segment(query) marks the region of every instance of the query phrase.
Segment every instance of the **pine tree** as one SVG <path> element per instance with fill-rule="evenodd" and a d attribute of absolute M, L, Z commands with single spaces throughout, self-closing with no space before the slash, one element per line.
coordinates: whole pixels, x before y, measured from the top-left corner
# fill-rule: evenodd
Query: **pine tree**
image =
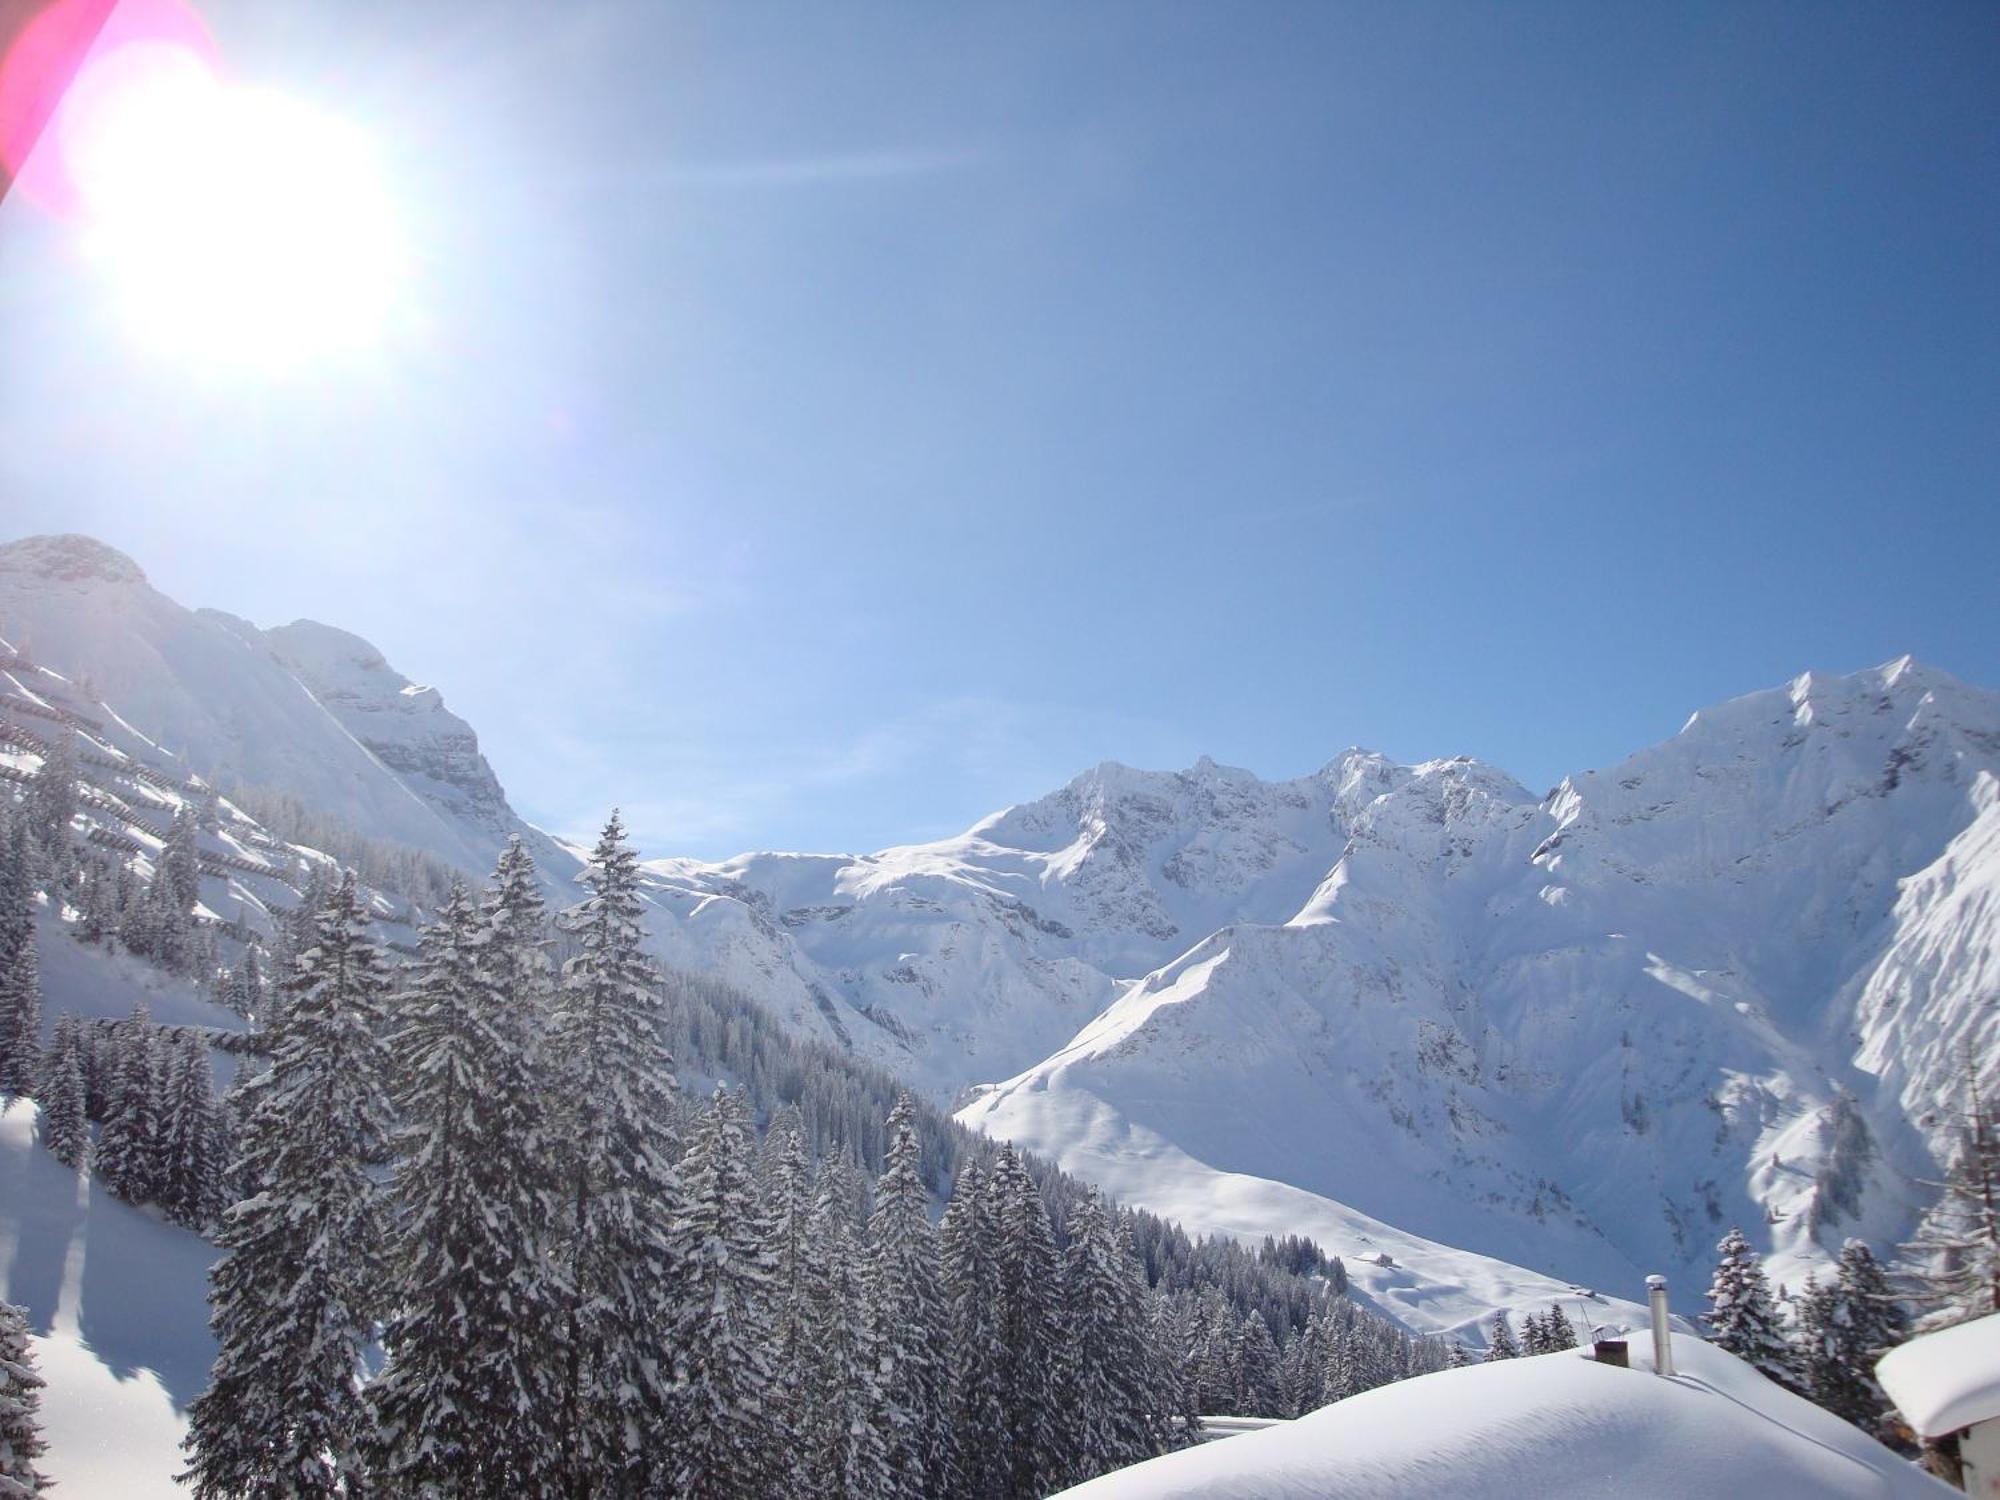
<path fill-rule="evenodd" d="M 73 734 L 65 732 L 55 736 L 51 750 L 29 788 L 23 814 L 27 829 L 37 844 L 41 855 L 40 868 L 54 881 L 70 859 L 70 828 L 77 809 L 79 765 Z"/>
<path fill-rule="evenodd" d="M 200 901 L 201 864 L 199 856 L 198 823 L 192 804 L 183 803 L 177 811 L 161 859 L 159 875 L 171 897 L 171 910 L 183 925 L 191 917 Z"/>
<path fill-rule="evenodd" d="M 773 1488 L 784 1494 L 809 1494 L 808 1455 L 804 1435 L 808 1425 L 810 1344 L 810 1297 L 814 1248 L 811 1236 L 814 1190 L 812 1171 L 795 1119 L 774 1119 L 766 1136 L 762 1165 L 762 1191 L 773 1269 L 769 1300 L 771 1362 L 775 1381 L 773 1399 L 791 1438 L 773 1460 L 785 1472 L 772 1475 Z"/>
<path fill-rule="evenodd" d="M 771 1493 L 771 1474 L 784 1436 L 767 1354 L 774 1259 L 752 1172 L 741 1098 L 719 1087 L 701 1118 L 685 1162 L 686 1202 L 676 1229 L 681 1273 L 669 1304 L 675 1394 L 671 1490 L 678 1500 L 759 1500 Z"/>
<path fill-rule="evenodd" d="M 59 1162 L 74 1170 L 81 1170 L 89 1158 L 91 1143 L 87 1115 L 81 1027 L 75 1017 L 67 1012 L 58 1018 L 36 1087 L 42 1141 Z"/>
<path fill-rule="evenodd" d="M 1054 1402 L 1063 1347 L 1061 1263 L 1048 1215 L 1040 1194 L 1011 1146 L 1003 1146 L 986 1189 L 992 1201 L 998 1285 L 999 1389 L 1005 1420 L 1008 1473 L 1006 1494 L 1016 1500 L 1035 1500 L 1059 1487 L 1066 1467 Z"/>
<path fill-rule="evenodd" d="M 888 1117 L 890 1138 L 869 1227 L 871 1312 L 883 1367 L 881 1418 L 888 1473 L 883 1500 L 931 1500 L 948 1489 L 951 1453 L 944 1342 L 948 1314 L 938 1236 L 928 1216 L 928 1192 L 923 1181 L 913 1100 L 902 1094 Z"/>
<path fill-rule="evenodd" d="M 0 967 L 0 1097 L 29 1094 L 40 1066 L 41 1005 L 36 938 L 30 922 Z"/>
<path fill-rule="evenodd" d="M 1976 1058 L 1968 1051 L 1961 1071 L 1966 1103 L 1960 1117 L 1959 1139 L 1947 1177 L 1940 1183 L 1941 1197 L 1924 1219 L 1914 1240 L 1902 1249 L 1906 1273 L 1924 1328 L 1937 1328 L 2000 1312 L 2000 1119 L 1982 1094 Z"/>
<path fill-rule="evenodd" d="M 99 1061 L 106 1074 L 104 1123 L 96 1154 L 95 1174 L 111 1193 L 132 1204 L 153 1202 L 159 1194 L 164 1153 L 161 1120 L 156 1033 L 144 1001 L 136 1002 L 132 1016 L 115 1029 L 108 1044 L 109 1057 Z"/>
<path fill-rule="evenodd" d="M 211 1270 L 211 1301 L 218 1352 L 209 1387 L 190 1408 L 188 1481 L 198 1500 L 238 1500 L 249 1495 L 285 1500 L 335 1496 L 359 1477 L 357 1451 L 366 1421 L 359 1381 L 380 1281 L 381 1193 L 368 1168 L 387 1154 L 389 1060 L 381 1038 L 387 977 L 380 953 L 367 936 L 368 914 L 349 875 L 319 913 L 311 945 L 301 952 L 267 1036 L 271 1066 L 242 1085 L 242 1174 L 253 1193 L 227 1213 L 216 1242 L 226 1252 Z"/>
<path fill-rule="evenodd" d="M 1073 1460 L 1064 1482 L 1074 1483 L 1151 1457 L 1166 1448 L 1165 1413 L 1156 1406 L 1159 1352 L 1153 1343 L 1143 1278 L 1123 1230 L 1094 1191 L 1084 1196 L 1071 1215 L 1062 1279 L 1067 1327 L 1066 1367 L 1059 1405 L 1073 1428 Z M 1278 1352 L 1260 1315 L 1250 1314 L 1264 1339 L 1252 1358 L 1270 1368 L 1270 1404 L 1277 1404 Z"/>
<path fill-rule="evenodd" d="M 95 856 L 85 868 L 79 919 L 76 929 L 77 940 L 94 945 L 108 943 L 116 931 L 115 884 L 108 861 L 103 856 Z"/>
<path fill-rule="evenodd" d="M 164 1163 L 158 1200 L 170 1219 L 204 1234 L 213 1228 L 225 1206 L 228 1163 L 218 1155 L 219 1137 L 211 1064 L 205 1046 L 189 1038 L 169 1050 L 161 1073 L 166 1082 L 167 1107 L 162 1118 Z"/>
<path fill-rule="evenodd" d="M 1733 1227 L 1717 1245 L 1719 1259 L 1707 1297 L 1711 1310 L 1704 1316 L 1715 1344 L 1750 1363 L 1768 1378 L 1788 1386 L 1796 1386 L 1798 1376 L 1781 1317 L 1757 1255 L 1740 1229 Z"/>
<path fill-rule="evenodd" d="M 646 1468 L 665 1447 L 664 1421 L 671 1401 L 671 1374 L 652 1341 L 675 1278 L 672 1230 L 681 1210 L 681 1189 L 671 1160 L 674 1082 L 660 979 L 642 950 L 637 861 L 615 812 L 597 843 L 583 878 L 591 897 L 569 915 L 566 926 L 579 952 L 565 964 L 552 1018 L 551 1057 L 558 1096 L 565 1104 L 557 1150 L 564 1195 L 562 1257 L 569 1298 L 563 1341 L 561 1432 L 572 1494 L 616 1495 L 645 1481 Z"/>
<path fill-rule="evenodd" d="M 836 1154 L 823 1162 L 811 1222 L 812 1259 L 809 1269 L 807 1303 L 808 1336 L 801 1432 L 809 1493 L 835 1500 L 878 1500 L 889 1484 L 881 1382 L 882 1364 L 875 1327 L 869 1315 L 855 1207 L 860 1188 L 847 1158 Z"/>
<path fill-rule="evenodd" d="M 1447 1353 L 1448 1368 L 1460 1368 L 1468 1366 L 1476 1362 L 1476 1355 L 1462 1343 L 1455 1340 L 1450 1343 Z"/>
<path fill-rule="evenodd" d="M 1003 1356 L 999 1306 L 1000 1286 L 996 1226 L 985 1178 L 976 1159 L 966 1160 L 939 1229 L 950 1303 L 950 1399 L 957 1457 L 953 1495 L 958 1500 L 1005 1500 L 1010 1493 L 1008 1413 L 1003 1403 Z"/>
<path fill-rule="evenodd" d="M 33 937 L 36 888 L 32 863 L 31 839 L 24 819 L 9 816 L 4 806 L 0 806 L 0 977 L 10 972 L 18 956 Z"/>
<path fill-rule="evenodd" d="M 1879 1428 L 1889 1403 L 1874 1376 L 1874 1362 L 1904 1336 L 1904 1319 L 1889 1290 L 1886 1277 L 1865 1243 L 1850 1239 L 1840 1254 L 1835 1280 L 1826 1284 L 1809 1277 L 1799 1303 L 1795 1337 L 1799 1367 L 1806 1394 L 1817 1404 L 1871 1433 Z"/>
<path fill-rule="evenodd" d="M 537 1110 L 538 1090 L 516 1008 L 534 999 L 505 989 L 518 957 L 495 958 L 494 900 L 483 917 L 462 885 L 454 885 L 433 924 L 425 930 L 389 1045 L 401 1063 L 399 1156 L 392 1184 L 391 1277 L 399 1296 L 383 1337 L 388 1365 L 369 1391 L 376 1429 L 371 1481 L 391 1493 L 552 1497 L 561 1495 L 560 1442 L 551 1420 L 561 1396 L 546 1357 L 554 1343 L 560 1306 L 545 1267 L 543 1231 L 550 1202 L 541 1166 L 548 1148 Z"/>
<path fill-rule="evenodd" d="M 0 1500 L 26 1500 L 46 1492 L 53 1486 L 34 1466 L 46 1451 L 38 1412 L 45 1383 L 35 1368 L 25 1309 L 0 1300 Z"/>
<path fill-rule="evenodd" d="M 1575 1330 L 1560 1304 L 1552 1304 L 1544 1322 L 1544 1337 L 1549 1352 L 1560 1352 L 1576 1348 L 1577 1342 Z"/>
<path fill-rule="evenodd" d="M 1235 1358 L 1240 1380 L 1241 1409 L 1246 1415 L 1275 1416 L 1280 1400 L 1277 1381 L 1278 1347 L 1262 1314 L 1253 1310 L 1245 1314 L 1239 1323 Z"/>
<path fill-rule="evenodd" d="M 1489 1345 L 1485 1357 L 1486 1362 L 1519 1357 L 1522 1351 L 1516 1341 L 1507 1313 L 1504 1309 L 1495 1313 L 1490 1325 Z"/>

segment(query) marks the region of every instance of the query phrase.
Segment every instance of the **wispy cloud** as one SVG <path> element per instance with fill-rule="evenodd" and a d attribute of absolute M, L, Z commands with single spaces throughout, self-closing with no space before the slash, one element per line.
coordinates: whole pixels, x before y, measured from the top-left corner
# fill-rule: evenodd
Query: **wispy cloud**
<path fill-rule="evenodd" d="M 779 187 L 878 181 L 941 175 L 974 167 L 986 159 L 983 152 L 960 149 L 906 148 L 758 160 L 668 164 L 647 169 L 647 175 L 663 183 L 707 187 Z"/>

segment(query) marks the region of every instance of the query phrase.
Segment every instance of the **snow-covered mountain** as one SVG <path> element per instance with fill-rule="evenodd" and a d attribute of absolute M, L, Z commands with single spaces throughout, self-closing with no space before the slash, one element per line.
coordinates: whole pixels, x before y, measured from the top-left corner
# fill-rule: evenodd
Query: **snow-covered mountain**
<path fill-rule="evenodd" d="M 1961 1058 L 2000 1059 L 2000 698 L 1908 660 L 1841 678 L 1813 675 L 1697 713 L 1673 739 L 1537 797 L 1500 771 L 1461 758 L 1405 767 L 1354 749 L 1309 776 L 1275 783 L 1204 760 L 1179 773 L 1102 765 L 953 839 L 859 855 L 748 854 L 716 863 L 662 857 L 648 864 L 655 944 L 668 960 L 757 996 L 794 1027 L 887 1065 L 980 1128 L 1013 1137 L 1196 1231 L 1310 1233 L 1350 1260 L 1358 1287 L 1417 1327 L 1459 1327 L 1525 1266 L 1614 1289 L 1664 1269 L 1691 1303 L 1721 1229 L 1738 1221 L 1776 1252 L 1775 1274 L 1790 1280 L 1850 1233 L 1891 1244 L 1925 1198 Z M 119 554 L 82 538 L 39 538 L 0 549 L 0 631 L 128 714 L 202 776 L 277 788 L 352 827 L 481 871 L 506 833 L 520 828 L 466 725 L 355 637 L 309 622 L 269 631 L 167 601 Z M 566 879 L 572 855 L 535 834 L 544 867 Z"/>
<path fill-rule="evenodd" d="M 267 631 L 216 610 L 190 611 L 152 588 L 137 563 L 102 543 L 82 536 L 38 536 L 0 546 L 0 635 L 31 660 L 65 673 L 91 699 L 114 705 L 167 751 L 182 770 L 225 788 L 239 783 L 283 794 L 359 834 L 412 846 L 472 872 L 488 869 L 510 833 L 527 837 L 546 873 L 565 878 L 576 869 L 574 858 L 513 814 L 467 723 L 448 711 L 436 690 L 409 683 L 359 638 L 306 620 Z"/>
<path fill-rule="evenodd" d="M 1351 750 L 1313 776 L 1275 784 L 1205 761 L 1176 774 L 1101 765 L 1047 798 L 996 814 L 958 838 L 859 857 L 751 855 L 719 863 L 654 861 L 663 941 L 684 964 L 709 968 L 947 1097 L 984 1075 L 1007 1079 L 962 1102 L 965 1122 L 1018 1140 L 1196 1230 L 1315 1233 L 1352 1258 L 1404 1235 L 1397 1266 L 1368 1291 L 1405 1309 L 1464 1278 L 1445 1245 L 1615 1286 L 1665 1268 L 1692 1297 L 1722 1229 L 1739 1220 L 1775 1250 L 1777 1275 L 1794 1279 L 1850 1233 L 1891 1243 L 1924 1197 L 1962 1057 L 2000 1058 L 2000 698 L 1908 660 L 1843 678 L 1814 675 L 1695 714 L 1676 738 L 1537 797 L 1501 772 L 1461 758 L 1405 767 Z"/>
<path fill-rule="evenodd" d="M 1809 676 L 1695 715 L 1679 736 L 1607 770 L 1574 776 L 1540 801 L 1501 775 L 1462 760 L 1406 768 L 1349 761 L 1342 855 L 1288 921 L 1228 925 L 1137 981 L 1065 1046 L 984 1095 L 961 1115 L 1200 1226 L 1201 1180 L 1223 1170 L 1292 1185 L 1434 1239 L 1616 1285 L 1656 1268 L 1698 1285 L 1720 1230 L 1740 1221 L 1776 1250 L 1775 1275 L 1793 1279 L 1850 1233 L 1887 1244 L 1906 1230 L 1942 1135 L 1964 1057 L 2000 1066 L 1995 957 L 2000 699 L 1906 660 L 1848 677 Z"/>

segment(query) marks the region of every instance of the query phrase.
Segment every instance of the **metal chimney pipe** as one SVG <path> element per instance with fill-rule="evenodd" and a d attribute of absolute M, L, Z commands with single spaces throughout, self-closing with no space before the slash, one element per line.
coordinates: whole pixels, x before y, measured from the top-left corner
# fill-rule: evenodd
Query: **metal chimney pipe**
<path fill-rule="evenodd" d="M 1656 1373 L 1670 1378 L 1675 1374 L 1668 1319 L 1667 1279 L 1658 1273 L 1647 1276 L 1653 1350 Z"/>

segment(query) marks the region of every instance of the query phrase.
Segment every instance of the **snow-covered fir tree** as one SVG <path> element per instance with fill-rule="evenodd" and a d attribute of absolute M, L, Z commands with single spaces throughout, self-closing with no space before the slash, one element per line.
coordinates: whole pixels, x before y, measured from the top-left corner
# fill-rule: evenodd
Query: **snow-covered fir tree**
<path fill-rule="evenodd" d="M 671 1400 L 671 1359 L 656 1344 L 675 1281 L 673 1228 L 683 1208 L 674 1162 L 674 1080 L 659 976 L 642 951 L 637 861 L 615 812 L 600 836 L 582 878 L 591 895 L 564 920 L 577 954 L 564 965 L 551 1019 L 549 1075 L 560 1110 L 554 1123 L 561 1203 L 558 1254 L 567 1297 L 562 1338 L 561 1415 L 565 1467 L 573 1492 L 615 1496 L 650 1483 L 646 1475 L 671 1451 L 665 1425 Z"/>
<path fill-rule="evenodd" d="M 222 996 L 223 1003 L 239 1015 L 253 1019 L 262 1018 L 265 986 L 259 943 L 247 943 L 242 958 L 231 969 Z"/>
<path fill-rule="evenodd" d="M 1867 1246 L 1859 1240 L 1849 1240 L 1840 1253 L 1834 1278 L 1824 1283 L 1810 1276 L 1798 1301 L 1794 1338 L 1799 1377 L 1804 1391 L 1815 1403 L 1869 1432 L 1878 1431 L 1889 1405 L 1874 1375 L 1875 1362 L 1906 1335 L 1905 1318 L 1891 1291 L 1885 1273 Z"/>
<path fill-rule="evenodd" d="M 201 867 L 199 854 L 198 821 L 194 806 L 184 802 L 176 812 L 161 858 L 158 878 L 164 880 L 172 899 L 172 911 L 184 922 L 193 914 L 200 900 Z"/>
<path fill-rule="evenodd" d="M 1490 1324 L 1489 1340 L 1485 1358 L 1487 1362 L 1518 1357 L 1521 1351 L 1506 1310 L 1495 1312 Z"/>
<path fill-rule="evenodd" d="M 1058 1409 L 1070 1429 L 1073 1461 L 1064 1481 L 1074 1483 L 1164 1452 L 1168 1440 L 1161 1353 L 1153 1341 L 1143 1273 L 1131 1254 L 1123 1227 L 1095 1192 L 1086 1195 L 1072 1213 L 1062 1279 L 1067 1340 Z M 1272 1344 L 1268 1354 L 1275 1397 L 1279 1351 Z M 1249 1314 L 1268 1345 L 1270 1332 L 1259 1314 Z"/>
<path fill-rule="evenodd" d="M 835 1500 L 879 1500 L 889 1485 L 882 1388 L 883 1361 L 869 1307 L 856 1204 L 861 1189 L 846 1155 L 835 1153 L 822 1163 L 810 1228 L 812 1253 L 808 1271 L 806 1364 L 801 1385 L 799 1440 L 805 1454 L 807 1493 Z"/>
<path fill-rule="evenodd" d="M 116 893 L 117 885 L 109 862 L 102 854 L 93 857 L 83 866 L 79 905 L 79 917 L 74 934 L 80 942 L 96 945 L 106 944 L 115 934 L 117 927 Z"/>
<path fill-rule="evenodd" d="M 41 1002 L 37 945 L 32 921 L 18 925 L 10 947 L 0 952 L 0 1097 L 30 1094 L 41 1063 Z"/>
<path fill-rule="evenodd" d="M 996 1224 L 985 1176 L 975 1159 L 963 1165 L 939 1229 L 949 1301 L 949 1396 L 956 1453 L 951 1494 L 955 1500 L 1005 1500 L 1011 1492 L 1009 1411 L 1003 1403 L 1004 1378 Z"/>
<path fill-rule="evenodd" d="M 504 859 L 484 915 L 459 884 L 424 933 L 389 1042 L 400 1064 L 398 1157 L 391 1185 L 390 1278 L 397 1296 L 382 1339 L 388 1363 L 368 1392 L 375 1421 L 370 1484 L 394 1494 L 505 1494 L 529 1500 L 566 1493 L 555 1420 L 561 1394 L 552 1362 L 561 1307 L 543 1243 L 552 1201 L 545 1165 L 550 1147 L 540 1117 L 541 1092 L 530 1054 L 533 1028 L 521 1024 L 520 1007 L 535 1005 L 535 995 L 507 988 L 532 974 L 531 952 L 494 950 L 538 943 L 531 886 L 524 896 L 515 845 Z"/>
<path fill-rule="evenodd" d="M 2000 1312 L 2000 1117 L 1980 1086 L 1978 1060 L 1968 1051 L 1961 1074 L 1964 1103 L 1959 1111 L 1958 1136 L 1946 1178 L 1936 1185 L 1941 1194 L 1921 1223 L 1914 1240 L 1902 1250 L 1905 1273 L 1922 1328 L 1933 1329 Z"/>
<path fill-rule="evenodd" d="M 82 1031 L 77 1018 L 66 1012 L 57 1020 L 34 1092 L 40 1111 L 40 1131 L 42 1142 L 61 1163 L 79 1171 L 89 1159 L 91 1144 L 88 1119 Z"/>
<path fill-rule="evenodd" d="M 160 1122 L 164 1143 L 163 1168 L 157 1198 L 170 1220 L 205 1234 L 213 1228 L 226 1205 L 229 1162 L 221 1153 L 224 1146 L 207 1047 L 190 1037 L 164 1050 L 161 1075 L 166 1085 L 166 1106 Z"/>
<path fill-rule="evenodd" d="M 810 1395 L 805 1378 L 810 1364 L 812 1267 L 815 1249 L 812 1237 L 814 1179 L 795 1113 L 791 1118 L 774 1119 L 766 1136 L 761 1186 L 772 1264 L 769 1309 L 769 1340 L 774 1383 L 772 1397 L 789 1432 L 796 1434 L 805 1430 Z M 807 1454 L 803 1443 L 794 1440 L 773 1458 L 784 1474 L 772 1476 L 774 1486 L 785 1493 L 805 1494 L 808 1486 Z"/>
<path fill-rule="evenodd" d="M 30 1500 L 53 1487 L 35 1464 L 47 1452 L 38 1410 L 45 1383 L 35 1367 L 25 1309 L 0 1299 L 0 1500 Z"/>
<path fill-rule="evenodd" d="M 155 1201 L 160 1191 L 165 1156 L 157 1036 L 146 1004 L 136 1001 L 131 1017 L 115 1027 L 98 1063 L 105 1075 L 104 1121 L 97 1146 L 94 1173 L 109 1191 L 128 1202 L 138 1205 Z"/>
<path fill-rule="evenodd" d="M 929 1500 L 948 1491 L 952 1453 L 944 1340 L 948 1312 L 938 1235 L 928 1216 L 929 1195 L 921 1173 L 921 1151 L 914 1102 L 906 1093 L 899 1098 L 888 1119 L 890 1137 L 868 1230 L 870 1308 L 882 1369 L 880 1420 L 888 1474 L 882 1500 Z"/>
<path fill-rule="evenodd" d="M 1067 1467 L 1056 1406 L 1066 1348 L 1061 1260 L 1042 1196 L 1011 1146 L 1003 1146 L 985 1188 L 991 1200 L 996 1265 L 999 1393 L 1004 1414 L 1008 1463 L 1005 1494 L 1013 1500 L 1033 1500 L 1061 1487 Z"/>
<path fill-rule="evenodd" d="M 71 859 L 70 828 L 77 809 L 79 766 L 74 733 L 63 732 L 53 736 L 49 754 L 29 787 L 22 815 L 26 830 L 37 846 L 37 868 L 51 881 L 58 880 Z"/>
<path fill-rule="evenodd" d="M 674 1418 L 669 1439 L 671 1493 L 681 1500 L 760 1500 L 774 1492 L 774 1480 L 787 1436 L 768 1356 L 774 1256 L 753 1173 L 745 1106 L 739 1096 L 719 1086 L 698 1124 L 684 1162 L 685 1204 L 676 1226 L 677 1277 L 672 1288 L 668 1326 L 675 1392 Z"/>
<path fill-rule="evenodd" d="M 1261 1413 L 1276 1409 L 1280 1401 L 1278 1378 L 1279 1349 L 1263 1316 L 1255 1310 L 1242 1314 L 1236 1328 L 1234 1359 L 1238 1382 L 1236 1408 L 1240 1412 Z"/>
<path fill-rule="evenodd" d="M 1758 1256 L 1739 1228 L 1732 1227 L 1716 1247 L 1719 1258 L 1706 1298 L 1711 1310 L 1703 1317 L 1714 1343 L 1750 1363 L 1767 1377 L 1791 1387 L 1797 1383 L 1793 1354 L 1781 1315 Z"/>
<path fill-rule="evenodd" d="M 356 1477 L 366 1417 L 359 1383 L 380 1289 L 381 1190 L 369 1168 L 387 1155 L 389 1061 L 382 1037 L 388 976 L 380 951 L 368 937 L 369 916 L 350 875 L 329 896 L 316 921 L 311 943 L 300 952 L 266 1036 L 271 1065 L 242 1086 L 242 1174 L 252 1194 L 227 1212 L 216 1240 L 224 1253 L 211 1270 L 212 1327 L 219 1347 L 209 1386 L 190 1409 L 188 1480 L 198 1500 L 295 1499 L 341 1495 Z"/>

